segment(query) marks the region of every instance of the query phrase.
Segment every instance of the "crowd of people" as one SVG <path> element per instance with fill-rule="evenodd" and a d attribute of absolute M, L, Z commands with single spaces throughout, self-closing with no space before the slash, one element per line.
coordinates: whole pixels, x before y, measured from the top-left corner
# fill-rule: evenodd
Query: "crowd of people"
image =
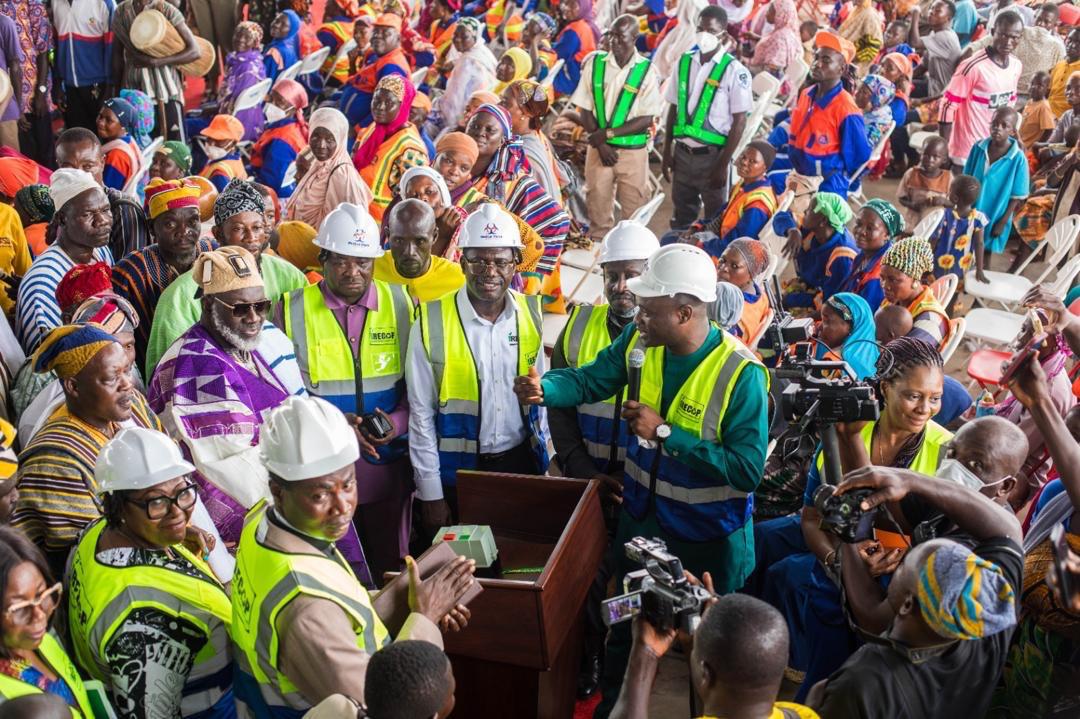
<path fill-rule="evenodd" d="M 1046 244 L 1049 229 L 1080 210 L 1080 7 L 1069 2 L 854 0 L 826 5 L 785 0 L 425 0 L 0 0 L 0 348 L 0 717 L 99 717 L 103 701 L 121 718 L 445 717 L 453 710 L 455 680 L 442 635 L 468 629 L 476 564 L 460 556 L 423 579 L 413 558 L 459 521 L 458 470 L 563 476 L 598 482 L 610 546 L 587 596 L 578 696 L 594 717 L 646 717 L 660 659 L 681 642 L 699 717 L 1074 717 L 1080 710 L 1080 460 L 1080 412 L 1071 356 L 1080 353 L 1079 291 L 1029 290 L 1017 346 L 1037 345 L 1032 361 L 976 398 L 945 370 L 969 289 L 994 287 L 992 268 L 1013 273 Z M 607 627 L 601 608 L 636 567 L 622 549 L 634 537 L 660 538 L 711 598 L 692 637 L 637 619 Z M 879 418 L 835 425 L 839 457 L 825 456 L 818 427 L 784 419 L 795 352 L 874 388 Z M 842 538 L 820 498 L 830 491 L 875 517 L 868 534 Z M 596 303 L 561 275 L 568 250 L 595 257 Z M 786 346 L 779 316 L 812 319 L 810 346 Z M 664 232 L 649 229 L 658 192 L 671 201 Z M 389 574 L 402 572 L 409 591 L 379 594 Z M 771 288 L 781 254 L 792 263 Z"/>

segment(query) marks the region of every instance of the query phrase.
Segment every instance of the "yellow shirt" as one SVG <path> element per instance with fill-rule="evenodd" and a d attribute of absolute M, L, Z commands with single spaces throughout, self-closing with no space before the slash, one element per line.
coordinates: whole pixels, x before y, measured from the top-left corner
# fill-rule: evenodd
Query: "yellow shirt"
<path fill-rule="evenodd" d="M 27 241 L 23 227 L 17 212 L 10 206 L 0 202 L 0 272 L 17 277 L 21 277 L 27 273 L 31 263 L 31 258 Z M 8 284 L 0 281 L 0 309 L 9 314 L 14 309 L 14 299 L 8 296 L 5 290 Z"/>
<path fill-rule="evenodd" d="M 789 717 L 798 717 L 798 719 L 820 719 L 819 715 L 813 710 L 802 705 L 788 702 L 776 702 L 773 706 L 773 712 L 768 719 L 786 719 Z M 698 719 L 720 719 L 716 717 L 703 716 Z"/>
<path fill-rule="evenodd" d="M 1059 117 L 1072 106 L 1065 100 L 1065 90 L 1069 79 L 1074 72 L 1080 71 L 1080 60 L 1071 63 L 1066 60 L 1062 60 L 1050 70 L 1050 86 L 1049 101 L 1055 117 Z"/>
<path fill-rule="evenodd" d="M 405 286 L 410 295 L 422 303 L 432 301 L 457 290 L 464 285 L 464 276 L 460 265 L 444 258 L 432 256 L 429 270 L 423 275 L 417 278 L 405 278 L 397 272 L 391 252 L 387 252 L 375 261 L 374 268 L 375 279 Z"/>

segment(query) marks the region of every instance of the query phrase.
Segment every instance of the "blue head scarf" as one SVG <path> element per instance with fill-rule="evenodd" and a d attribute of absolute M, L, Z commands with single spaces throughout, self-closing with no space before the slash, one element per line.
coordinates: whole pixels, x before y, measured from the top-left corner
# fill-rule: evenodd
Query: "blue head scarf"
<path fill-rule="evenodd" d="M 857 378 L 861 380 L 873 375 L 880 352 L 875 342 L 876 330 L 873 314 L 867 302 L 859 295 L 847 292 L 841 292 L 831 296 L 826 303 L 851 325 L 851 330 L 842 347 L 834 348 L 856 373 Z"/>
<path fill-rule="evenodd" d="M 135 108 L 126 100 L 118 97 L 104 101 L 103 106 L 111 110 L 116 116 L 119 122 L 124 129 L 126 135 L 136 135 L 135 129 L 139 119 Z"/>
<path fill-rule="evenodd" d="M 288 32 L 284 38 L 272 38 L 265 48 L 264 55 L 272 49 L 276 49 L 282 57 L 283 69 L 289 67 L 299 60 L 299 34 L 302 24 L 300 17 L 295 11 L 288 9 L 281 12 L 288 18 L 289 26 Z"/>

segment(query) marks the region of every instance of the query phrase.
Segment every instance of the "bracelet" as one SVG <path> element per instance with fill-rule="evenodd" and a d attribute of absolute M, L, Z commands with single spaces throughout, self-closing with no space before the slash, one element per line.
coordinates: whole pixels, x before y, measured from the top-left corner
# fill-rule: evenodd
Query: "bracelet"
<path fill-rule="evenodd" d="M 826 555 L 823 561 L 823 564 L 826 568 L 830 568 L 837 555 L 837 549 L 831 549 Z"/>

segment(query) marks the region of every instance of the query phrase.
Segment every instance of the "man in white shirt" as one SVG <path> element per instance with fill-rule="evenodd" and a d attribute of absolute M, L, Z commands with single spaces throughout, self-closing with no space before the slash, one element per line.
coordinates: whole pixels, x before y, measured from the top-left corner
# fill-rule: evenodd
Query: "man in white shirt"
<path fill-rule="evenodd" d="M 546 415 L 536 407 L 522 408 L 513 390 L 515 376 L 545 372 L 540 297 L 520 294 L 509 289 L 523 249 L 517 224 L 511 215 L 494 203 L 485 203 L 466 219 L 459 240 L 466 285 L 458 291 L 421 305 L 410 335 L 406 371 L 409 404 L 409 448 L 419 506 L 420 531 L 430 533 L 457 520 L 456 472 L 461 469 L 543 475 L 548 464 Z"/>
<path fill-rule="evenodd" d="M 615 223 L 614 208 L 617 199 L 624 220 L 648 201 L 648 144 L 652 128 L 662 109 L 658 80 L 651 63 L 636 52 L 635 45 L 639 33 L 638 18 L 624 14 L 615 20 L 608 34 L 610 52 L 598 51 L 587 56 L 582 64 L 581 79 L 570 100 L 579 108 L 582 124 L 588 135 L 589 146 L 585 164 L 586 196 L 590 238 L 599 243 Z"/>
<path fill-rule="evenodd" d="M 663 152 L 663 174 L 672 184 L 673 214 L 670 223 L 672 230 L 684 230 L 700 216 L 710 217 L 722 210 L 728 197 L 727 182 L 732 153 L 743 135 L 747 116 L 754 105 L 750 72 L 725 49 L 727 18 L 725 11 L 718 6 L 707 6 L 698 16 L 695 46 L 681 56 L 676 69 L 676 75 L 666 86 L 665 100 L 669 103 Z"/>

